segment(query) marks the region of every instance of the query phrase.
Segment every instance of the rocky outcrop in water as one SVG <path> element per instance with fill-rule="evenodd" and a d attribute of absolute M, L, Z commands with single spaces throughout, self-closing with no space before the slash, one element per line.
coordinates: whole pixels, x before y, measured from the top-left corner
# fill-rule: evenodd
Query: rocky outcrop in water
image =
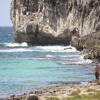
<path fill-rule="evenodd" d="M 82 37 L 80 38 L 78 38 L 74 36 L 72 40 L 71 44 L 77 48 L 77 49 L 81 51 L 82 49 L 84 54 L 85 53 L 86 54 L 85 58 L 92 59 L 96 59 L 100 60 L 100 32 L 99 31 Z"/>
<path fill-rule="evenodd" d="M 33 45 L 34 44 L 42 45 L 55 44 L 62 44 L 66 45 L 70 44 L 70 43 L 72 36 L 81 37 L 95 32 L 100 31 L 100 0 L 12 0 L 11 7 L 11 19 L 13 23 L 14 30 L 14 34 L 15 42 L 20 42 L 18 43 L 25 42 L 26 42 Z"/>

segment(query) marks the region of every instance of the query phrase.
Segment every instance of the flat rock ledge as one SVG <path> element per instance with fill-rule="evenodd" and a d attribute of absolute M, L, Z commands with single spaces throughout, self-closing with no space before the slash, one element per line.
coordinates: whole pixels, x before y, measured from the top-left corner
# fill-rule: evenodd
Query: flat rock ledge
<path fill-rule="evenodd" d="M 86 95 L 91 94 L 100 93 L 100 85 L 98 85 L 95 83 L 86 83 L 88 82 L 84 83 L 86 82 L 79 84 L 63 84 L 54 86 L 50 86 L 46 88 L 37 90 L 38 91 L 32 91 L 29 93 L 25 93 L 22 95 L 18 95 L 20 96 L 13 95 L 8 98 L 6 98 L 0 99 L 1 100 L 47 100 L 47 98 L 52 97 L 57 97 L 61 99 L 65 97 L 73 96 L 78 95 Z"/>

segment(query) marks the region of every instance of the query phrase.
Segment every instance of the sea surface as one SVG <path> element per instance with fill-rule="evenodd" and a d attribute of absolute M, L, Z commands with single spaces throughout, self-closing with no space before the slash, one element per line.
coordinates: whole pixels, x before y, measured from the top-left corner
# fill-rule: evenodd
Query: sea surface
<path fill-rule="evenodd" d="M 25 43 L 20 44 L 14 43 L 13 42 L 12 28 L 10 27 L 0 27 L 0 97 L 4 97 L 15 94 L 20 95 L 18 94 L 23 94 L 24 92 L 28 92 L 38 88 L 44 87 L 50 85 L 61 83 L 70 83 L 79 82 L 83 83 L 94 79 L 94 77 L 92 73 L 93 68 L 91 62 L 91 60 L 85 60 L 83 59 L 83 55 L 73 47 L 71 46 L 57 46 L 59 45 L 53 46 L 38 46 L 30 47 Z"/>

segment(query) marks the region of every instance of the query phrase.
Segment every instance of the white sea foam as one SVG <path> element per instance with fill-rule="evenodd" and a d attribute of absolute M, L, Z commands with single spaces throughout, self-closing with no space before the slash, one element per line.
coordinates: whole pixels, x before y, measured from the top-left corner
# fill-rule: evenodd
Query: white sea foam
<path fill-rule="evenodd" d="M 21 43 L 5 43 L 3 44 L 7 47 L 27 47 L 29 45 L 25 42 Z"/>
<path fill-rule="evenodd" d="M 86 87 L 89 82 L 81 82 L 82 85 L 86 85 Z"/>
<path fill-rule="evenodd" d="M 92 63 L 93 61 L 89 59 L 84 59 L 84 55 L 82 55 L 78 58 L 82 61 L 84 62 L 82 63 L 86 62 L 84 63 Z"/>
<path fill-rule="evenodd" d="M 77 49 L 71 46 L 34 46 L 30 48 L 35 50 L 32 51 L 36 50 L 34 51 L 38 51 L 43 52 L 45 51 L 46 52 L 79 52 L 76 50 Z M 21 43 L 5 43 L 3 44 L 4 46 L 13 48 L 20 47 L 18 48 L 23 47 L 28 47 L 28 44 L 25 42 Z"/>
<path fill-rule="evenodd" d="M 69 62 L 65 61 L 67 62 L 60 62 L 60 64 L 67 65 L 81 65 L 90 64 L 90 62 L 85 62 L 81 61 L 75 62 Z"/>
<path fill-rule="evenodd" d="M 84 56 L 83 55 L 79 55 L 74 58 L 72 56 L 71 59 L 66 58 L 68 57 L 64 58 L 61 58 L 60 64 L 69 65 L 81 65 L 88 64 L 92 63 L 92 60 L 88 59 L 84 59 Z"/>
<path fill-rule="evenodd" d="M 29 45 L 25 42 L 21 43 L 4 43 L 3 45 L 7 47 L 15 48 L 22 48 L 20 47 L 24 48 L 22 47 L 27 47 L 29 48 L 28 51 L 33 51 L 44 52 L 79 52 L 76 50 L 77 49 L 71 46 L 37 46 L 29 47 L 27 46 Z M 20 50 L 17 49 L 17 53 L 19 51 L 27 51 L 28 50 L 23 49 L 24 50 L 20 49 Z M 15 51 L 16 53 L 16 49 L 12 49 L 14 50 L 8 50 L 8 52 L 11 51 L 9 52 L 13 51 L 14 52 Z M 4 52 L 2 51 L 7 52 L 7 50 L 2 50 L 4 51 L 0 50 L 0 52 Z"/>
<path fill-rule="evenodd" d="M 11 49 L 4 49 L 0 50 L 0 52 L 29 52 L 27 51 L 31 52 L 32 50 L 31 49 L 19 48 L 15 48 Z"/>
<path fill-rule="evenodd" d="M 53 52 L 79 52 L 76 50 L 77 49 L 71 46 L 36 46 L 36 48 L 44 51 Z"/>
<path fill-rule="evenodd" d="M 84 59 L 84 55 L 80 55 L 80 53 L 68 54 L 66 54 L 68 52 L 78 52 L 74 47 L 70 46 L 37 46 L 25 48 L 23 47 L 15 48 L 18 46 L 27 46 L 27 44 L 25 43 L 21 44 L 20 45 L 18 44 L 8 44 L 9 47 L 13 47 L 12 48 L 0 49 L 0 52 L 65 52 L 65 54 L 65 55 L 59 54 L 61 55 L 58 55 L 48 54 L 44 56 L 45 59 L 45 57 L 50 59 L 55 58 L 55 61 L 56 59 L 58 63 L 65 64 L 87 64 L 92 63 L 92 61 L 88 59 Z"/>

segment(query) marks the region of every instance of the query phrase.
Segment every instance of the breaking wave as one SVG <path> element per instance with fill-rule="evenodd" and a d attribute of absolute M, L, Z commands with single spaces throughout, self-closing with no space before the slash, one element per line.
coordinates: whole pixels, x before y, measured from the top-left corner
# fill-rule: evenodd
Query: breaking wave
<path fill-rule="evenodd" d="M 71 46 L 36 46 L 36 48 L 41 50 L 49 52 L 49 51 L 54 52 L 79 52 L 76 50 L 77 49 Z"/>
<path fill-rule="evenodd" d="M 4 49 L 0 50 L 0 52 L 5 52 L 3 53 L 8 52 L 10 53 L 11 52 L 32 52 L 32 50 L 23 48 L 14 48 L 16 49 L 12 48 L 14 49 Z"/>
<path fill-rule="evenodd" d="M 28 47 L 27 43 L 20 43 L 22 44 L 16 43 L 4 43 L 4 46 L 8 48 L 4 48 L 0 49 L 0 52 L 31 52 L 29 51 L 33 52 L 31 51 L 44 52 L 78 52 L 74 47 L 70 46 L 38 46 Z"/>
<path fill-rule="evenodd" d="M 79 56 L 74 57 L 76 58 L 72 57 L 68 59 L 67 60 L 67 56 L 66 58 L 62 58 L 59 63 L 65 65 L 78 65 L 91 64 L 92 62 L 92 60 L 88 59 L 84 59 L 83 55 L 77 55 Z"/>
<path fill-rule="evenodd" d="M 9 47 L 28 47 L 28 44 L 25 42 L 21 43 L 4 43 L 4 46 Z"/>

